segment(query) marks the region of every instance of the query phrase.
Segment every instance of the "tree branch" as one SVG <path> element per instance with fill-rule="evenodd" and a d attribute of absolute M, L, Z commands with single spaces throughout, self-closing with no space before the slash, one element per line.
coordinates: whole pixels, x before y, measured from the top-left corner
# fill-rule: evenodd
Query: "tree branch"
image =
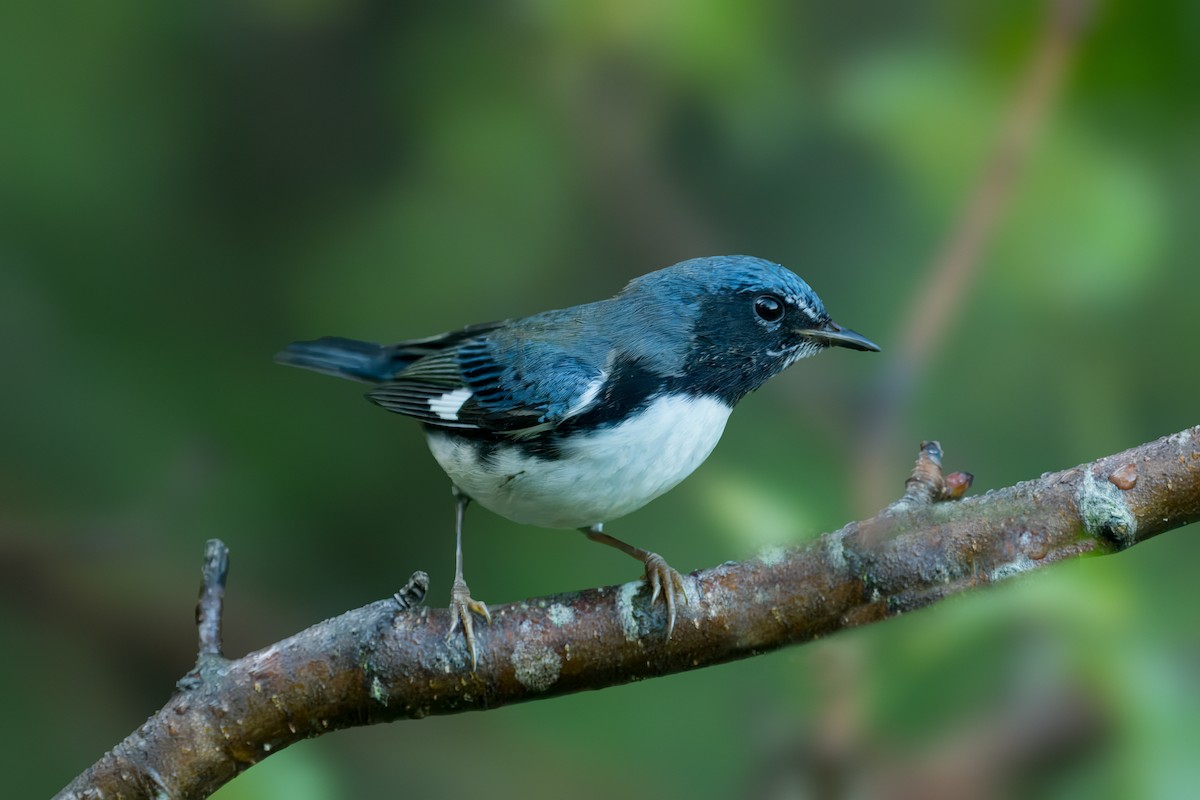
<path fill-rule="evenodd" d="M 1114 553 L 1168 530 L 1200 519 L 1200 426 L 1097 461 L 959 502 L 942 502 L 961 494 L 963 475 L 942 477 L 937 443 L 925 444 L 903 498 L 869 520 L 850 524 L 803 546 L 771 549 L 748 561 L 724 564 L 686 576 L 688 598 L 671 640 L 663 640 L 663 609 L 650 601 L 642 581 L 549 597 L 493 608 L 494 623 L 479 630 L 479 667 L 472 673 L 461 636 L 447 637 L 451 618 L 446 610 L 411 606 L 423 596 L 427 579 L 419 572 L 398 595 L 346 613 L 235 661 L 211 651 L 212 635 L 201 634 L 202 658 L 163 709 L 65 788 L 60 798 L 205 796 L 252 764 L 292 743 L 336 729 L 395 720 L 482 709 L 614 685 L 746 657 L 920 608 L 944 597 L 991 584 L 1076 555 Z"/>

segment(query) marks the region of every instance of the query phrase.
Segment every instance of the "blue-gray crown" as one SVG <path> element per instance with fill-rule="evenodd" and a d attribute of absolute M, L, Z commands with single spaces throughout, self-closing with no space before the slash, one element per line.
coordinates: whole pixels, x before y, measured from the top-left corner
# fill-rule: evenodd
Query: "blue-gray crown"
<path fill-rule="evenodd" d="M 690 304 L 717 293 L 728 292 L 771 292 L 779 295 L 788 302 L 807 309 L 814 318 L 823 319 L 828 317 L 822 302 L 807 283 L 793 272 L 781 265 L 757 257 L 741 255 L 729 255 L 690 259 L 639 277 L 629 282 L 621 294 L 626 295 L 647 291 L 662 295 L 668 295 L 682 302 Z"/>

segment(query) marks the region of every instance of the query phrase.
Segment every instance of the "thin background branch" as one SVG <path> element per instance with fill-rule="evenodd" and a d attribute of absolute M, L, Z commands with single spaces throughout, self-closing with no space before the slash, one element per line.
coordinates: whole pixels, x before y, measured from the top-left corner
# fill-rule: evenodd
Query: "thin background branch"
<path fill-rule="evenodd" d="M 856 431 L 856 465 L 852 485 L 857 488 L 857 512 L 868 513 L 887 497 L 889 458 L 900 447 L 901 419 L 911 401 L 914 387 L 920 385 L 956 315 L 967 298 L 973 282 L 982 266 L 985 247 L 1012 199 L 1020 177 L 1057 98 L 1067 72 L 1094 11 L 1094 0 L 1049 0 L 1043 35 L 1034 49 L 1028 70 L 1004 119 L 996 144 L 963 208 L 962 213 L 921 282 L 915 285 L 912 297 L 921 301 L 907 303 L 910 313 L 902 323 L 898 346 L 888 348 L 889 359 L 877 386 L 869 392 L 873 403 L 870 413 L 864 415 Z"/>

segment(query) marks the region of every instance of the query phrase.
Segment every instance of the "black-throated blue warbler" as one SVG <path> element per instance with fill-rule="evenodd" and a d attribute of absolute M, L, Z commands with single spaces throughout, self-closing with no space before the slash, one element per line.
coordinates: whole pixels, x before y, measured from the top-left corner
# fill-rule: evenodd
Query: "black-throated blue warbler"
<path fill-rule="evenodd" d="M 472 612 L 491 620 L 487 606 L 471 597 L 462 572 L 462 518 L 471 500 L 513 521 L 550 528 L 577 529 L 644 562 L 652 603 L 662 594 L 667 610 L 666 637 L 675 624 L 677 594 L 688 601 L 681 576 L 657 554 L 627 544 L 602 532 L 604 523 L 630 513 L 677 485 L 701 464 L 717 444 L 734 404 L 793 363 L 832 346 L 868 351 L 880 350 L 872 341 L 833 322 L 820 299 L 802 279 L 780 265 L 747 255 L 691 259 L 634 279 L 614 298 L 512 320 L 480 324 L 432 337 L 384 345 L 333 337 L 291 344 L 275 357 L 279 362 L 377 385 L 365 395 L 374 403 L 423 423 L 431 452 L 451 480 L 456 500 L 456 569 L 451 602 L 452 632 L 461 622 L 473 670 L 477 661 Z"/>

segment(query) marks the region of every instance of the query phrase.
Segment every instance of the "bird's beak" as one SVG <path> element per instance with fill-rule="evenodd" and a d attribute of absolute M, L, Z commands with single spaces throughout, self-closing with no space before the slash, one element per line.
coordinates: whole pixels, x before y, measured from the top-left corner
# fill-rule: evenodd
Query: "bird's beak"
<path fill-rule="evenodd" d="M 880 351 L 880 347 L 862 335 L 829 320 L 822 327 L 800 330 L 799 334 L 825 346 L 837 346 L 862 351 Z"/>

